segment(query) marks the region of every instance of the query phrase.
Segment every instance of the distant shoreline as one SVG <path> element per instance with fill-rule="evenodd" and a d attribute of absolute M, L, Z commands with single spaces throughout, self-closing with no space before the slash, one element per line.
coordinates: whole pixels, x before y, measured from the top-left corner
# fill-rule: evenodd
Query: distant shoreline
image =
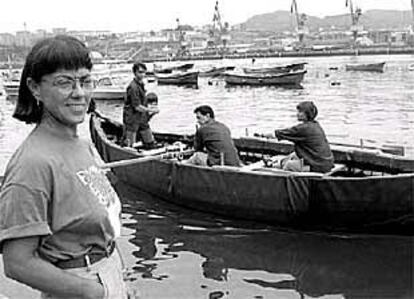
<path fill-rule="evenodd" d="M 155 58 L 143 59 L 144 62 L 175 61 L 202 60 L 238 59 L 253 58 L 300 57 L 335 56 L 352 56 L 375 55 L 398 55 L 403 54 L 410 55 L 414 55 L 414 47 L 376 47 L 374 48 L 342 49 L 316 50 L 283 51 L 271 53 L 260 53 L 256 52 L 231 54 L 220 54 L 200 55 L 166 58 Z"/>
<path fill-rule="evenodd" d="M 225 54 L 211 54 L 175 57 L 142 58 L 141 60 L 146 63 L 176 61 L 186 61 L 209 60 L 234 59 L 270 58 L 278 58 L 295 57 L 299 58 L 314 57 L 341 56 L 354 56 L 377 55 L 414 55 L 414 47 L 403 46 L 405 47 L 373 47 L 350 49 L 335 49 L 313 50 L 308 49 L 302 50 L 282 51 L 269 53 L 271 52 L 260 51 L 241 53 Z M 0 62 L 0 69 L 9 69 L 7 62 Z M 11 68 L 22 68 L 24 64 L 14 63 Z M 125 61 L 125 63 L 132 63 L 135 61 Z"/>

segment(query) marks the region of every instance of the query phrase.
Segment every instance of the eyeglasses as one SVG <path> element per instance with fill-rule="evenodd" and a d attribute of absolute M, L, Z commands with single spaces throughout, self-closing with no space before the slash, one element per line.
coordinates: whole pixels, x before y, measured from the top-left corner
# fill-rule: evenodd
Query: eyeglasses
<path fill-rule="evenodd" d="M 51 83 L 58 88 L 63 92 L 68 93 L 68 94 L 72 92 L 76 89 L 76 83 L 78 82 L 80 87 L 84 90 L 88 92 L 92 91 L 96 86 L 96 81 L 92 78 L 88 76 L 86 77 L 80 77 L 60 76 L 56 76 Z M 48 80 L 44 79 L 41 80 L 44 81 L 49 82 Z"/>

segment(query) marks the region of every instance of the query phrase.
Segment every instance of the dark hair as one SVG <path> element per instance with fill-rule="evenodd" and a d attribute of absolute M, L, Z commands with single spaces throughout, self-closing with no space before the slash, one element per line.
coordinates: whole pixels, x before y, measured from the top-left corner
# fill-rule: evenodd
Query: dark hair
<path fill-rule="evenodd" d="M 158 103 L 158 97 L 156 93 L 152 92 L 148 92 L 146 95 L 147 102 L 150 103 Z"/>
<path fill-rule="evenodd" d="M 56 35 L 58 36 L 43 39 L 37 42 L 32 48 L 28 55 L 21 75 L 18 98 L 13 117 L 28 124 L 33 123 L 39 123 L 41 119 L 43 111 L 43 106 L 35 98 L 27 85 L 27 79 L 30 78 L 39 84 L 43 76 L 51 74 L 60 69 L 71 70 L 76 70 L 84 67 L 90 71 L 93 66 L 90 55 L 90 52 L 84 43 L 73 37 L 65 35 Z"/>
<path fill-rule="evenodd" d="M 206 105 L 202 105 L 194 109 L 194 113 L 200 112 L 199 113 L 203 114 L 201 115 L 205 115 L 209 114 L 212 119 L 214 119 L 214 112 L 212 108 L 210 106 Z"/>
<path fill-rule="evenodd" d="M 305 113 L 306 116 L 309 121 L 311 121 L 315 119 L 318 113 L 318 110 L 314 103 L 311 101 L 303 101 L 298 104 L 296 108 L 297 108 L 297 110 L 302 112 Z"/>
<path fill-rule="evenodd" d="M 136 71 L 140 68 L 145 70 L 146 72 L 147 68 L 146 65 L 142 62 L 138 61 L 134 63 L 132 69 L 133 73 L 135 74 Z"/>

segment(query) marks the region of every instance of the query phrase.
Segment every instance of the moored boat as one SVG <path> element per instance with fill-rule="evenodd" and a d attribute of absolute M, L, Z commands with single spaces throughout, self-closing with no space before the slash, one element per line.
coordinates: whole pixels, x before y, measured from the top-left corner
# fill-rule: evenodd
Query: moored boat
<path fill-rule="evenodd" d="M 222 75 L 227 71 L 233 71 L 235 68 L 235 66 L 225 66 L 221 67 L 211 67 L 211 68 L 204 71 L 200 71 L 200 72 L 199 76 L 206 77 L 217 77 Z"/>
<path fill-rule="evenodd" d="M 169 74 L 175 71 L 178 71 L 185 72 L 193 68 L 194 64 L 195 63 L 187 63 L 183 64 L 169 67 L 162 67 L 154 66 L 153 72 L 156 74 Z"/>
<path fill-rule="evenodd" d="M 20 82 L 19 80 L 8 80 L 10 81 L 5 81 L 2 83 L 4 91 L 5 91 L 7 99 L 12 100 L 17 98 L 19 90 Z"/>
<path fill-rule="evenodd" d="M 204 167 L 185 164 L 175 159 L 158 159 L 159 149 L 153 159 L 144 158 L 143 162 L 111 169 L 119 178 L 135 187 L 168 201 L 191 208 L 231 217 L 251 220 L 302 229 L 314 229 L 330 231 L 343 231 L 359 233 L 413 234 L 414 218 L 413 187 L 414 183 L 414 160 L 369 149 L 341 146 L 332 147 L 337 165 L 330 173 L 288 172 L 266 165 L 270 157 L 290 153 L 293 149 L 292 145 L 262 138 L 235 138 L 234 142 L 245 166 L 241 167 L 218 166 Z M 92 116 L 90 124 L 92 139 L 103 160 L 108 162 L 148 157 L 143 150 L 118 146 L 122 133 L 122 125 L 107 118 Z M 184 147 L 192 144 L 192 136 L 184 135 L 155 133 L 156 142 L 167 144 L 178 142 Z"/>
<path fill-rule="evenodd" d="M 97 85 L 92 94 L 92 98 L 96 100 L 120 100 L 124 99 L 127 84 L 129 83 L 130 77 L 128 76 L 122 76 L 106 75 L 108 76 L 103 76 L 97 80 Z"/>
<path fill-rule="evenodd" d="M 300 62 L 302 63 L 294 63 L 285 65 L 268 67 L 258 67 L 250 68 L 246 67 L 242 69 L 246 74 L 269 73 L 274 74 L 285 73 L 293 71 L 296 71 L 303 70 L 305 66 L 308 63 L 304 62 Z"/>
<path fill-rule="evenodd" d="M 378 72 L 383 72 L 384 70 L 385 62 L 379 62 L 381 63 L 377 63 L 357 64 L 346 64 L 345 69 L 347 71 L 359 71 Z"/>
<path fill-rule="evenodd" d="M 199 72 L 197 71 L 193 71 L 195 72 L 179 72 L 170 74 L 166 74 L 164 75 L 158 74 L 155 76 L 158 84 L 162 84 L 181 85 L 190 85 L 194 86 L 198 85 L 198 78 Z"/>
<path fill-rule="evenodd" d="M 253 74 L 249 74 L 225 73 L 224 75 L 224 79 L 227 85 L 242 85 L 265 86 L 271 86 L 288 85 L 292 85 L 297 86 L 301 84 L 307 71 L 305 70 L 303 71 L 295 71 L 287 73 L 272 74 L 268 73 L 268 74 L 261 73 Z"/>
<path fill-rule="evenodd" d="M 8 70 L 3 73 L 2 76 L 2 85 L 4 90 L 6 94 L 6 98 L 9 100 L 13 100 L 17 98 L 18 97 L 20 82 L 21 73 L 21 69 L 11 69 L 13 70 Z"/>

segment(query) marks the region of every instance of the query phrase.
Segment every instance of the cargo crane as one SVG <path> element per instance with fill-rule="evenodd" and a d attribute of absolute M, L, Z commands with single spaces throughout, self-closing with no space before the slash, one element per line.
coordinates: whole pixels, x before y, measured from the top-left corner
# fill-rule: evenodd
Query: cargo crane
<path fill-rule="evenodd" d="M 354 9 L 352 1 L 353 0 L 346 0 L 346 7 L 348 7 L 349 5 L 351 17 L 352 24 L 351 22 L 351 31 L 353 36 L 353 40 L 355 44 L 358 36 L 358 32 L 362 31 L 362 25 L 359 24 L 359 20 L 361 15 L 362 15 L 362 11 L 360 8 L 356 7 L 355 11 Z"/>
<path fill-rule="evenodd" d="M 299 14 L 296 0 L 293 0 L 291 6 L 291 12 L 292 14 L 295 13 L 296 24 L 297 26 L 296 28 L 298 36 L 299 42 L 302 46 L 303 45 L 304 37 L 307 32 L 307 29 L 305 25 L 307 18 L 306 14 L 302 13 L 303 14 Z"/>
<path fill-rule="evenodd" d="M 414 0 L 411 0 L 411 5 L 413 16 L 414 18 Z"/>
<path fill-rule="evenodd" d="M 212 25 L 209 31 L 209 35 L 208 46 L 211 47 L 216 47 L 220 45 L 225 49 L 227 45 L 230 38 L 229 33 L 228 35 L 229 29 L 229 24 L 226 22 L 223 24 L 221 16 L 218 5 L 219 5 L 218 0 L 217 0 L 215 6 L 213 18 L 212 23 Z"/>
<path fill-rule="evenodd" d="M 176 19 L 177 25 L 176 31 L 178 31 L 178 38 L 179 48 L 177 52 L 177 56 L 184 56 L 189 54 L 188 45 L 188 43 L 185 38 L 185 32 L 180 24 L 180 22 L 179 18 Z"/>
<path fill-rule="evenodd" d="M 411 5 L 413 17 L 413 22 L 414 20 L 414 0 L 411 0 Z"/>

